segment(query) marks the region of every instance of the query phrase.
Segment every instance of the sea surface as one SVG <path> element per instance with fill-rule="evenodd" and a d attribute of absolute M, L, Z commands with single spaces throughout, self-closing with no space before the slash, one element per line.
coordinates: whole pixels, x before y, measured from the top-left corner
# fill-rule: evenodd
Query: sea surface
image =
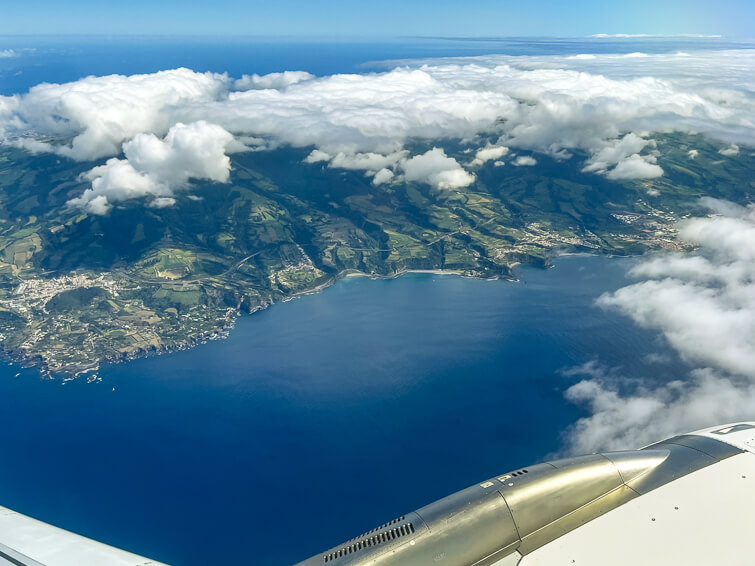
<path fill-rule="evenodd" d="M 152 73 L 160 70 L 185 67 L 198 71 L 227 72 L 232 78 L 254 73 L 261 74 L 286 70 L 304 70 L 319 76 L 337 73 L 349 73 L 386 70 L 380 61 L 417 58 L 470 56 L 496 54 L 519 55 L 564 55 L 586 53 L 630 53 L 634 52 L 659 53 L 705 49 L 753 48 L 753 41 L 734 41 L 723 38 L 704 39 L 694 38 L 646 38 L 640 39 L 602 38 L 398 38 L 379 40 L 319 40 L 296 39 L 285 41 L 278 39 L 211 37 L 190 39 L 178 37 L 157 38 L 153 37 L 59 36 L 44 37 L 28 36 L 0 36 L 0 51 L 11 50 L 18 56 L 0 58 L 0 96 L 21 93 L 42 82 L 68 82 L 90 75 Z"/>
<path fill-rule="evenodd" d="M 571 382 L 560 370 L 596 359 L 632 375 L 652 375 L 660 366 L 643 362 L 644 353 L 674 354 L 652 333 L 639 329 L 619 315 L 593 306 L 598 295 L 626 284 L 624 274 L 631 260 L 593 257 L 563 257 L 549 270 L 523 269 L 520 282 L 472 280 L 450 275 L 409 274 L 390 281 L 350 277 L 323 291 L 241 318 L 229 338 L 184 351 L 103 368 L 100 383 L 42 381 L 36 370 L 0 365 L 0 444 L 4 460 L 0 470 L 0 504 L 85 535 L 177 565 L 248 564 L 290 564 L 475 482 L 540 460 L 560 450 L 564 431 L 583 414 L 562 396 Z M 683 366 L 673 364 L 660 370 L 683 375 Z"/>
<path fill-rule="evenodd" d="M 566 402 L 562 393 L 573 381 L 562 370 L 596 359 L 631 376 L 648 376 L 660 371 L 681 377 L 686 369 L 679 361 L 663 366 L 643 362 L 649 352 L 674 357 L 666 344 L 621 316 L 593 306 L 598 295 L 626 284 L 627 259 L 563 257 L 549 270 L 523 269 L 520 282 L 482 281 L 443 275 L 406 275 L 394 280 L 346 279 L 316 295 L 307 296 L 240 319 L 228 338 L 185 351 L 102 368 L 99 383 L 43 381 L 36 370 L 0 363 L 0 504 L 90 537 L 179 566 L 227 564 L 274 565 L 292 563 L 482 479 L 546 458 L 562 449 L 564 435 L 585 409 Z M 300 69 L 319 74 L 366 71 L 383 59 L 461 55 L 660 51 L 736 47 L 723 41 L 661 40 L 408 39 L 379 42 L 280 42 L 240 39 L 44 38 L 0 36 L 0 51 L 11 49 L 17 56 L 0 58 L 0 94 L 20 93 L 40 82 L 66 82 L 91 74 L 151 72 L 181 66 L 238 75 Z"/>

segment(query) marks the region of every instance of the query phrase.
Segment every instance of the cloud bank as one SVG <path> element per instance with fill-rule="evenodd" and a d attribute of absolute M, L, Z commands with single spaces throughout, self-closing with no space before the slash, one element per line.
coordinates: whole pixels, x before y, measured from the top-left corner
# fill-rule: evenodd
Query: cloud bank
<path fill-rule="evenodd" d="M 697 367 L 686 380 L 636 385 L 593 362 L 571 373 L 580 374 L 585 378 L 567 390 L 567 398 L 589 408 L 591 416 L 579 420 L 567 438 L 567 450 L 575 453 L 610 448 L 640 446 L 671 435 L 721 423 L 753 418 L 755 411 L 755 205 L 744 207 L 706 197 L 703 201 L 716 215 L 687 221 L 680 226 L 680 237 L 699 245 L 697 252 L 689 254 L 674 254 L 652 258 L 633 268 L 629 273 L 640 281 L 599 298 L 598 305 L 624 313 L 643 327 L 658 330 L 685 361 Z"/>
<path fill-rule="evenodd" d="M 755 145 L 755 52 L 742 50 L 635 56 L 592 54 L 563 57 L 519 57 L 501 56 L 397 62 L 386 72 L 318 77 L 299 71 L 245 76 L 236 80 L 221 74 L 178 69 L 145 75 L 89 77 L 67 84 L 39 84 L 26 93 L 0 98 L 0 140 L 38 152 L 52 152 L 84 162 L 120 156 L 131 139 L 143 134 L 161 138 L 178 123 L 204 122 L 222 127 L 242 144 L 262 150 L 283 145 L 315 149 L 329 166 L 363 170 L 379 184 L 403 174 L 404 163 L 416 157 L 402 154 L 415 139 L 439 147 L 444 140 L 478 141 L 473 167 L 491 160 L 503 162 L 492 146 L 519 149 L 568 160 L 577 152 L 585 171 L 617 180 L 653 178 L 663 174 L 652 139 L 653 132 L 702 132 L 733 145 Z M 417 182 L 451 186 L 471 179 L 459 163 L 440 177 L 416 177 Z"/>

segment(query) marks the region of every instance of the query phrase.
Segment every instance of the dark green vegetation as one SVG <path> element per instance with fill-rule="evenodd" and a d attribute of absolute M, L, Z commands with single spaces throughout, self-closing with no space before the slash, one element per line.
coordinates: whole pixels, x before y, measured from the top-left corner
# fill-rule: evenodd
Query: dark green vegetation
<path fill-rule="evenodd" d="M 109 297 L 109 293 L 100 287 L 81 287 L 61 292 L 55 295 L 49 300 L 45 306 L 45 310 L 52 314 L 74 311 L 90 308 L 97 308 L 99 305 L 97 299 L 104 299 Z"/>
<path fill-rule="evenodd" d="M 91 216 L 64 204 L 87 188 L 78 175 L 97 164 L 78 164 L 54 155 L 31 155 L 18 149 L 0 148 L 0 344 L 6 353 L 54 372 L 76 374 L 100 363 L 183 346 L 216 336 L 232 324 L 239 310 L 252 311 L 280 300 L 323 287 L 348 272 L 390 277 L 407 270 L 443 269 L 480 277 L 510 277 L 514 263 L 545 265 L 556 249 L 630 255 L 651 248 L 676 248 L 674 221 L 692 211 L 699 196 L 712 196 L 742 203 L 752 199 L 754 159 L 748 149 L 733 157 L 719 155 L 720 145 L 698 136 L 671 135 L 658 138 L 659 162 L 667 174 L 655 180 L 610 181 L 602 176 L 580 172 L 585 155 L 560 162 L 537 154 L 535 167 L 494 166 L 492 162 L 473 170 L 478 182 L 464 189 L 440 191 L 423 184 L 397 182 L 376 187 L 361 173 L 302 163 L 308 150 L 283 149 L 234 155 L 230 184 L 197 183 L 179 195 L 175 208 L 152 209 L 143 201 L 128 201 L 104 216 Z M 446 151 L 464 165 L 473 159 L 465 146 L 445 144 Z M 700 152 L 694 160 L 686 153 L 693 148 Z M 418 144 L 412 153 L 429 149 Z"/>

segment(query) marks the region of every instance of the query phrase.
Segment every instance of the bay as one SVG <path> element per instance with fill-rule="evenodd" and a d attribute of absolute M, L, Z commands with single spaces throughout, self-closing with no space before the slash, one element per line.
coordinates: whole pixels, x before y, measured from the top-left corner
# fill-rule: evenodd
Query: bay
<path fill-rule="evenodd" d="M 241 318 L 229 337 L 189 350 L 102 368 L 100 383 L 43 381 L 36 370 L 0 364 L 0 438 L 5 462 L 0 468 L 0 504 L 84 535 L 173 564 L 191 566 L 226 563 L 290 564 L 477 481 L 548 457 L 562 449 L 562 433 L 582 415 L 581 409 L 567 402 L 562 393 L 572 382 L 560 370 L 597 359 L 631 376 L 649 376 L 659 368 L 643 361 L 646 353 L 674 354 L 655 334 L 639 329 L 621 316 L 593 306 L 598 295 L 626 284 L 624 273 L 633 260 L 575 256 L 558 258 L 555 269 L 523 269 L 520 282 L 471 280 L 449 275 L 409 274 L 393 280 L 346 279 L 323 291 Z M 683 377 L 685 367 L 679 362 L 662 370 Z"/>

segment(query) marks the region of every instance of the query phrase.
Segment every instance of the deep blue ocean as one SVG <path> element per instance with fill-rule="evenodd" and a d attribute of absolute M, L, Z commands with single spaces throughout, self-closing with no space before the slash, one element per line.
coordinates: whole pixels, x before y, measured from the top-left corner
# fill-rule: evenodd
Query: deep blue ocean
<path fill-rule="evenodd" d="M 0 504 L 52 523 L 176 565 L 236 564 L 290 564 L 484 478 L 536 462 L 561 448 L 561 433 L 582 414 L 563 398 L 563 391 L 571 382 L 558 371 L 596 358 L 631 375 L 652 375 L 660 366 L 645 366 L 641 357 L 649 352 L 670 353 L 654 334 L 640 330 L 623 317 L 592 306 L 597 295 L 623 285 L 628 260 L 572 257 L 559 259 L 552 270 L 524 270 L 521 282 L 467 280 L 456 276 L 409 275 L 393 280 L 347 279 L 317 295 L 307 296 L 240 319 L 229 338 L 185 351 L 104 368 L 101 383 L 40 381 L 38 372 L 0 365 L 0 438 L 5 462 L 0 467 Z M 671 365 L 659 369 L 683 376 L 683 368 Z"/>
<path fill-rule="evenodd" d="M 564 401 L 563 392 L 572 382 L 559 372 L 595 358 L 634 377 L 661 371 L 685 375 L 682 365 L 645 365 L 645 353 L 671 353 L 655 334 L 639 329 L 627 319 L 593 306 L 598 295 L 626 284 L 627 259 L 563 257 L 549 270 L 524 269 L 521 282 L 482 281 L 435 275 L 407 275 L 395 280 L 347 279 L 324 291 L 241 318 L 229 338 L 185 351 L 102 368 L 99 383 L 43 381 L 37 371 L 0 363 L 0 504 L 84 535 L 178 566 L 226 564 L 276 565 L 295 562 L 449 493 L 493 475 L 535 462 L 561 450 L 563 432 L 582 415 L 582 409 Z M 23 56 L 0 59 L 0 94 L 22 92 L 40 81 L 67 81 L 91 74 L 150 72 L 185 65 L 197 70 L 227 71 L 233 76 L 301 68 L 318 74 L 360 71 L 379 59 L 492 53 L 535 54 L 608 51 L 669 50 L 669 43 L 605 41 L 484 40 L 480 41 L 417 40 L 364 44 L 323 42 L 286 44 L 237 40 L 44 39 L 0 37 L 0 49 L 15 49 Z"/>

